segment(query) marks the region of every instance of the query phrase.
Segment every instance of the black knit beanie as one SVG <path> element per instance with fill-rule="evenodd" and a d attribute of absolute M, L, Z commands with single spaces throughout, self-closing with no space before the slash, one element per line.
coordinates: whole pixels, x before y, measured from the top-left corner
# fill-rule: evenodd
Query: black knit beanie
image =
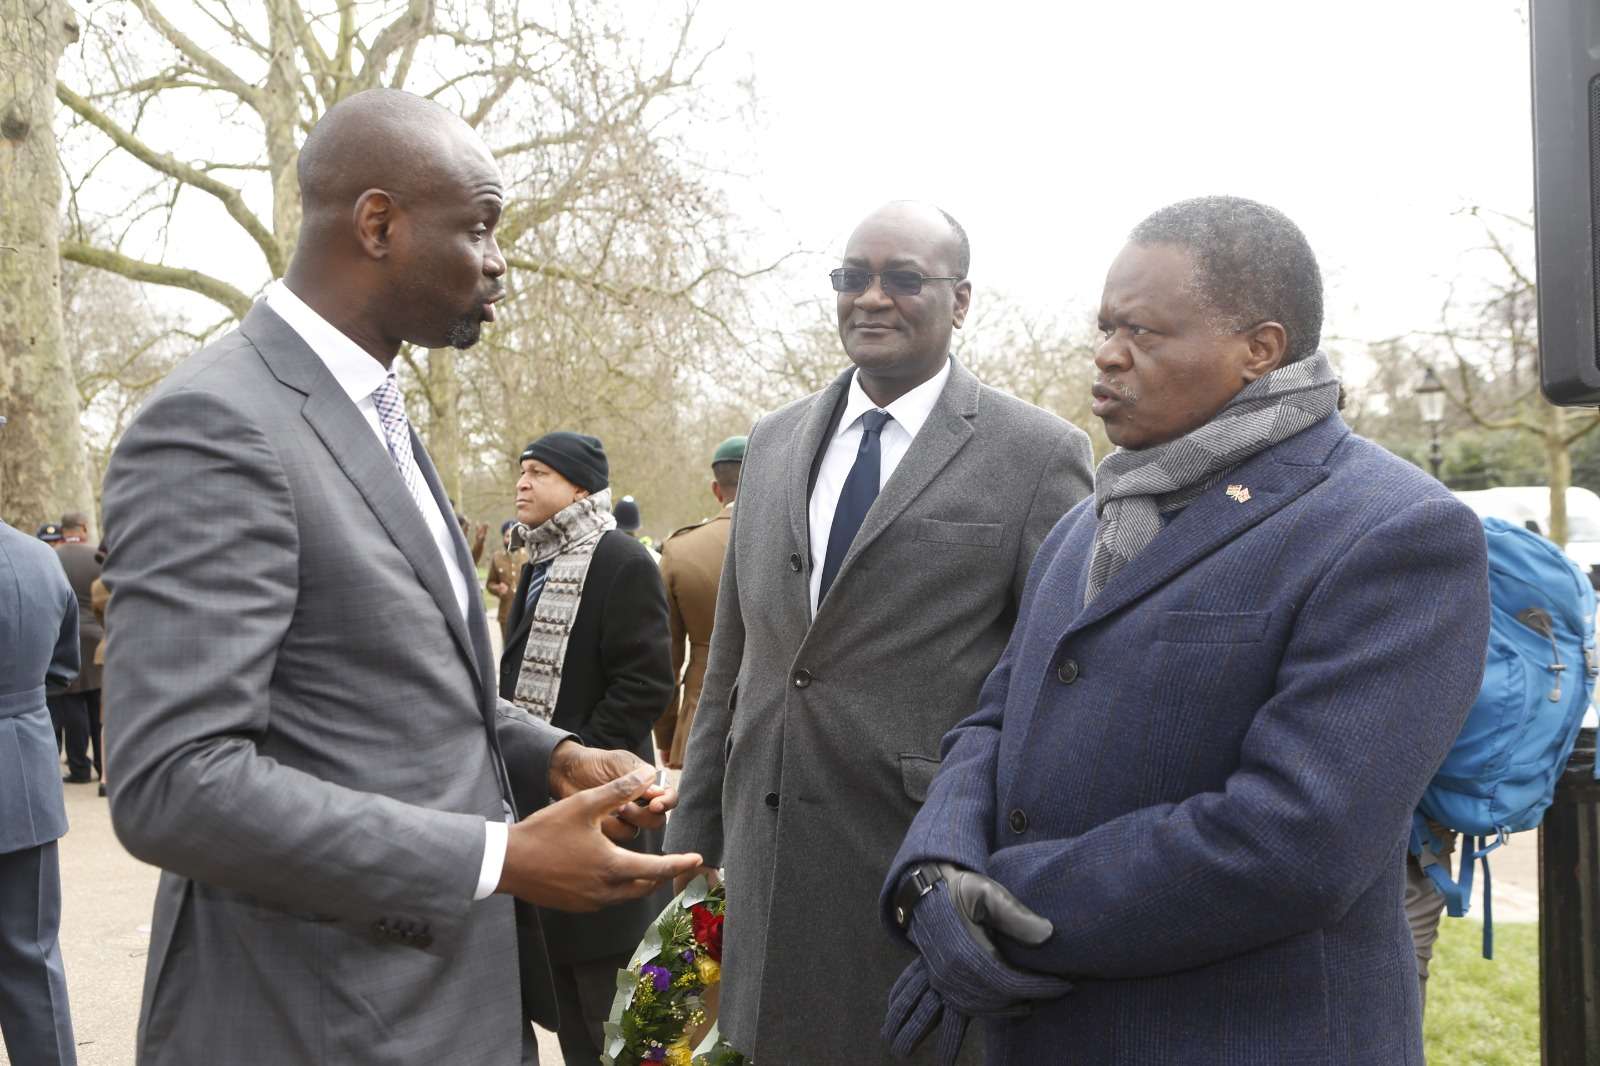
<path fill-rule="evenodd" d="M 520 455 L 519 461 L 536 460 L 544 463 L 578 487 L 594 494 L 609 485 L 609 465 L 600 440 L 595 437 L 568 431 L 556 431 L 547 434 L 529 444 Z"/>

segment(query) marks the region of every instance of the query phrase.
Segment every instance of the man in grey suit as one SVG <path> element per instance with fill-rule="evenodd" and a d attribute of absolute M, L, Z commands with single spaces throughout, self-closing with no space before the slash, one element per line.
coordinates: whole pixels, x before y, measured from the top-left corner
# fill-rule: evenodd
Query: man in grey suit
<path fill-rule="evenodd" d="M 971 300 L 968 239 L 952 218 L 928 204 L 893 203 L 870 215 L 851 235 L 841 268 L 832 272 L 842 343 L 853 365 L 827 388 L 760 419 L 749 436 L 705 679 L 685 761 L 682 805 L 668 828 L 668 848 L 690 847 L 725 869 L 728 891 L 720 1022 L 723 1036 L 758 1063 L 863 1064 L 891 1062 L 879 1032 L 890 986 L 912 956 L 883 933 L 876 916 L 877 888 L 938 767 L 940 737 L 975 705 L 979 687 L 1004 648 L 1033 555 L 1058 518 L 1090 491 L 1090 448 L 1085 433 L 1050 414 L 983 385 L 947 354 Z"/>
<path fill-rule="evenodd" d="M 331 108 L 309 135 L 298 160 L 304 219 L 290 270 L 228 335 L 189 358 L 161 384 L 123 437 L 106 476 L 108 663 L 113 826 L 132 854 L 161 867 L 137 1043 L 140 1063 L 493 1064 L 533 1061 L 532 1020 L 555 1023 L 538 920 L 514 924 L 512 900 L 577 911 L 644 894 L 699 860 L 629 853 L 610 842 L 662 824 L 673 794 L 656 788 L 636 755 L 593 749 L 497 700 L 488 630 L 467 547 L 419 437 L 411 431 L 391 367 L 402 341 L 430 348 L 471 346 L 501 293 L 505 264 L 493 236 L 504 193 L 492 155 L 466 124 L 435 104 L 395 90 L 360 93 Z M 513 780 L 531 808 L 509 826 Z"/>
<path fill-rule="evenodd" d="M 57 841 L 67 831 L 67 822 L 52 724 L 45 700 L 45 684 L 60 688 L 79 672 L 78 604 L 51 547 L 0 521 L 0 665 L 0 866 L 0 1031 L 12 1063 L 42 1066 L 72 1065 L 76 1059 L 63 964 L 57 940 L 61 903 Z"/>

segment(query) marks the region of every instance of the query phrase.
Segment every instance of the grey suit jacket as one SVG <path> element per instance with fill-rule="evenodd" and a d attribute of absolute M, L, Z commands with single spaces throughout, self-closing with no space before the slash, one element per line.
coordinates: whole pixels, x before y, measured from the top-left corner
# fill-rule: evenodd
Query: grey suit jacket
<path fill-rule="evenodd" d="M 720 589 L 708 668 L 688 746 L 679 806 L 668 826 L 668 850 L 694 850 L 725 869 L 729 893 L 720 1020 L 722 1033 L 759 1063 L 864 1064 L 893 1062 L 878 1036 L 893 980 L 913 956 L 883 933 L 876 914 L 877 889 L 938 768 L 941 736 L 976 707 L 980 686 L 1004 648 L 1035 551 L 1058 519 L 1091 488 L 1087 435 L 1057 417 L 984 385 L 957 363 L 928 419 L 872 506 L 813 622 L 810 618 L 808 504 L 813 467 L 851 382 L 847 372 L 826 389 L 762 418 L 750 432 Z"/>
<path fill-rule="evenodd" d="M 464 620 L 434 543 L 387 450 L 314 352 L 263 303 L 235 331 L 192 356 L 163 382 L 130 426 L 109 465 L 104 496 L 107 533 L 109 746 L 117 766 L 111 794 L 114 829 L 132 854 L 165 869 L 158 892 L 138 1038 L 140 1063 L 505 1063 L 517 1061 L 529 1033 L 519 1005 L 518 946 L 508 897 L 471 902 L 484 850 L 484 821 L 502 818 L 510 792 L 495 733 L 500 720 L 519 734 L 512 770 L 542 799 L 550 752 L 564 735 L 498 702 L 486 620 L 476 595 Z M 412 434 L 416 458 L 437 501 L 445 497 L 420 441 Z M 522 959 L 532 981 L 548 980 L 535 944 Z M 457 536 L 457 561 L 473 574 L 465 543 Z"/>
<path fill-rule="evenodd" d="M 46 684 L 57 691 L 72 682 L 80 667 L 77 602 L 52 548 L 0 521 L 0 671 L 0 854 L 38 846 L 60 838 L 67 830 L 59 758 L 45 696 Z"/>

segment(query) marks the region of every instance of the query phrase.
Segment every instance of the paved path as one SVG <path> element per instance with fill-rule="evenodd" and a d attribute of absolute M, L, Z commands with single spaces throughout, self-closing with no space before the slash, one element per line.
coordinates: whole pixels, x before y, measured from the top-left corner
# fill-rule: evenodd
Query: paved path
<path fill-rule="evenodd" d="M 60 846 L 64 898 L 61 940 L 66 968 L 80 1066 L 134 1066 L 133 1049 L 152 909 L 158 871 L 134 859 L 121 846 L 112 832 L 105 800 L 97 798 L 94 785 L 70 785 L 66 787 L 70 830 Z M 541 1066 L 562 1066 L 552 1035 L 541 1033 Z M 0 1066 L 12 1066 L 1 1044 Z"/>
<path fill-rule="evenodd" d="M 61 843 L 64 902 L 62 940 L 81 1066 L 130 1066 L 157 871 L 127 855 L 112 833 L 104 800 L 98 799 L 92 786 L 66 786 L 71 830 Z M 1537 920 L 1537 848 L 1534 834 L 1523 834 L 1498 851 L 1493 859 L 1496 915 L 1499 922 Z M 541 1066 L 560 1066 L 561 1060 L 552 1037 L 541 1032 Z M 2 1047 L 0 1064 L 10 1065 Z M 1474 903 L 1473 913 L 1481 914 L 1481 902 Z"/>

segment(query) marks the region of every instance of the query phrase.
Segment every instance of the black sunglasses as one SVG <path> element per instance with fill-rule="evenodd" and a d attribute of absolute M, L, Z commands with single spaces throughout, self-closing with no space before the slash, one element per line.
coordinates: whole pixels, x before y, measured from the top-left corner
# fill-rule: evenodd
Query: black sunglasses
<path fill-rule="evenodd" d="M 890 270 L 879 272 L 871 272 L 855 268 L 838 268 L 829 273 L 834 292 L 855 294 L 865 292 L 874 278 L 879 278 L 885 295 L 918 295 L 925 281 L 960 281 L 965 279 L 957 276 L 929 277 L 912 270 Z"/>

